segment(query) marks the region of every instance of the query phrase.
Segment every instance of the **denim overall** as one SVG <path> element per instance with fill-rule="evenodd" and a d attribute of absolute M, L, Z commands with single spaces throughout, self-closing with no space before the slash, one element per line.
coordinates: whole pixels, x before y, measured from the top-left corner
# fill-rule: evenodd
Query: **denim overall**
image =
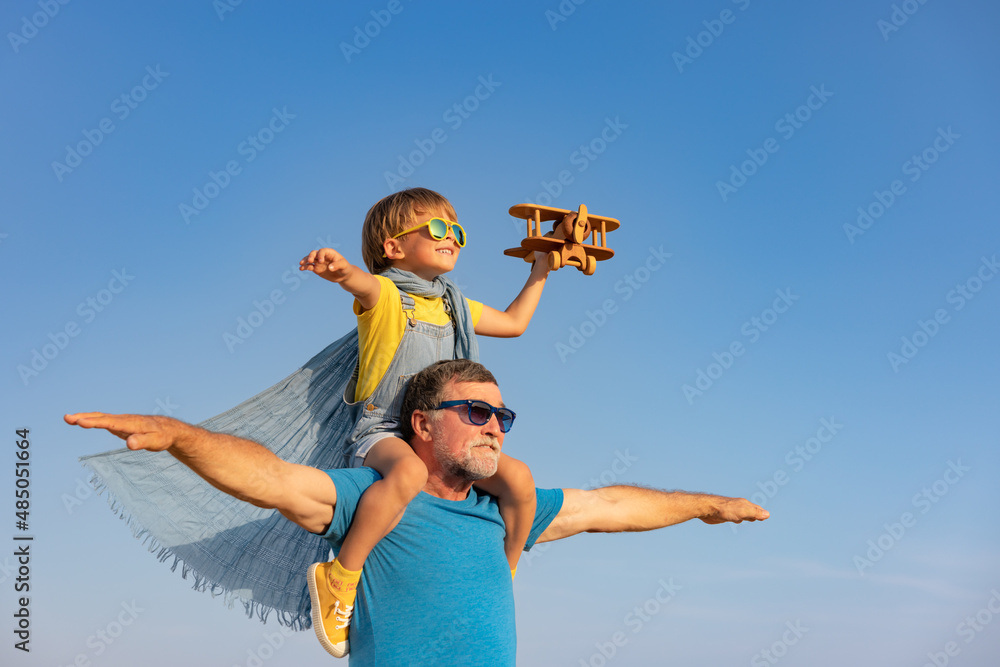
<path fill-rule="evenodd" d="M 376 442 L 387 437 L 401 437 L 401 410 L 406 387 L 413 376 L 428 366 L 440 360 L 451 359 L 455 357 L 455 326 L 453 321 L 443 326 L 417 320 L 414 316 L 415 300 L 408 294 L 401 292 L 401 306 L 407 317 L 407 325 L 398 348 L 388 368 L 371 396 L 365 399 L 359 421 L 345 445 L 350 467 L 363 467 L 365 457 Z M 345 392 L 345 401 L 354 404 L 353 398 L 358 379 L 356 372 Z M 444 301 L 446 309 L 450 313 L 447 302 Z"/>

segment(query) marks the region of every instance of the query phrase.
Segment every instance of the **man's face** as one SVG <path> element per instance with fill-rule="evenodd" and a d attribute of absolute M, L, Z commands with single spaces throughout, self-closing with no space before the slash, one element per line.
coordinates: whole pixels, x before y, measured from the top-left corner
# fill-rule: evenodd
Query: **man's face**
<path fill-rule="evenodd" d="M 504 436 L 495 414 L 485 425 L 473 425 L 469 419 L 467 406 L 457 406 L 437 411 L 431 422 L 435 458 L 446 472 L 467 481 L 471 482 L 490 477 L 496 472 Z M 469 383 L 461 382 L 446 384 L 443 401 L 456 400 L 480 400 L 496 407 L 504 407 L 498 386 L 490 383 Z"/>

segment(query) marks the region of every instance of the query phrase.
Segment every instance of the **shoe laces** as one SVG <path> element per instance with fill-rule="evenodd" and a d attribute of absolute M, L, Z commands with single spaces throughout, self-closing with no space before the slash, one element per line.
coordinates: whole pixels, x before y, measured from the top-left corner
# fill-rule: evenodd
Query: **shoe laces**
<path fill-rule="evenodd" d="M 353 605 L 342 605 L 340 600 L 336 600 L 333 610 L 334 619 L 337 624 L 335 627 L 338 629 L 342 629 L 349 626 L 353 613 Z"/>

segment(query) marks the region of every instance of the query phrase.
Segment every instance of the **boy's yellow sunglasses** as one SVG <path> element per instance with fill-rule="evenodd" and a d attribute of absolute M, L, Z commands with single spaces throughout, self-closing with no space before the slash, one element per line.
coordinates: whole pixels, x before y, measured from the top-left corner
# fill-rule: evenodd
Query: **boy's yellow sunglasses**
<path fill-rule="evenodd" d="M 395 239 L 426 226 L 431 236 L 435 240 L 442 240 L 446 238 L 449 231 L 452 231 L 456 242 L 459 247 L 464 247 L 466 243 L 466 234 L 464 229 L 458 223 L 439 218 L 433 218 L 421 224 L 405 230 L 390 238 Z"/>

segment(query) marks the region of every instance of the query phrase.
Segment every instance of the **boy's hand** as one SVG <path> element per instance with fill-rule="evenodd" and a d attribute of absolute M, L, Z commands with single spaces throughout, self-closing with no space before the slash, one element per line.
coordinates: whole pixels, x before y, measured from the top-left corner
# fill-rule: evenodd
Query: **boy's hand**
<path fill-rule="evenodd" d="M 309 270 L 330 281 L 339 283 L 348 277 L 352 266 L 345 258 L 332 248 L 323 248 L 313 251 L 300 261 L 300 270 Z"/>
<path fill-rule="evenodd" d="M 367 311 L 377 304 L 381 289 L 379 281 L 368 272 L 349 263 L 342 255 L 332 248 L 321 248 L 310 253 L 300 261 L 300 271 L 311 271 L 323 278 L 337 284 L 355 297 L 362 308 Z"/>

